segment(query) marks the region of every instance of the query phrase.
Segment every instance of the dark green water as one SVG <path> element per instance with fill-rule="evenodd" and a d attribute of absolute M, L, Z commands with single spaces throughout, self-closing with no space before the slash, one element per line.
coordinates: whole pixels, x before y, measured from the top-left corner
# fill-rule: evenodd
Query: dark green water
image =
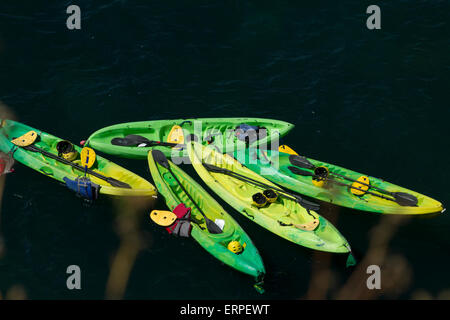
<path fill-rule="evenodd" d="M 99 128 L 120 122 L 187 117 L 264 117 L 290 121 L 297 126 L 283 141 L 305 155 L 371 174 L 431 196 L 449 205 L 448 137 L 450 66 L 450 3 L 446 1 L 276 1 L 99 1 L 78 0 L 82 13 L 82 30 L 70 31 L 66 28 L 66 8 L 72 1 L 0 1 L 0 100 L 16 114 L 18 121 L 77 143 Z M 7 176 L 1 214 L 1 227 L 7 252 L 0 262 L 0 291 L 4 294 L 13 284 L 22 284 L 31 299 L 75 298 L 104 299 L 110 260 L 119 243 L 114 224 L 112 201 L 102 200 L 87 208 L 69 190 L 18 163 L 15 173 Z M 132 271 L 125 295 L 129 299 L 243 299 L 247 298 L 290 299 L 304 297 L 308 289 L 313 263 L 323 263 L 311 251 L 290 243 L 255 225 L 225 204 L 226 208 L 248 233 L 259 249 L 267 268 L 266 295 L 260 296 L 252 287 L 252 279 L 217 262 L 191 240 L 174 239 L 144 218 L 142 225 L 149 246 L 140 253 Z M 403 255 L 414 273 L 410 286 L 394 297 L 408 298 L 420 288 L 435 296 L 450 286 L 448 266 L 450 262 L 449 216 L 444 214 L 433 218 L 414 218 L 401 228 L 391 241 L 390 252 Z M 333 221 L 358 254 L 364 255 L 372 228 L 380 222 L 380 216 L 322 204 L 322 214 Z M 66 267 L 72 264 L 80 265 L 82 272 L 82 291 L 69 291 L 66 287 Z M 382 14 L 382 30 L 369 31 L 366 27 L 366 9 L 369 4 L 379 4 Z M 332 257 L 333 283 L 341 285 L 351 276 L 340 257 Z M 151 180 L 146 162 L 109 157 L 114 161 Z M 184 166 L 187 172 L 199 180 L 192 168 Z M 166 208 L 161 197 L 158 208 Z"/>

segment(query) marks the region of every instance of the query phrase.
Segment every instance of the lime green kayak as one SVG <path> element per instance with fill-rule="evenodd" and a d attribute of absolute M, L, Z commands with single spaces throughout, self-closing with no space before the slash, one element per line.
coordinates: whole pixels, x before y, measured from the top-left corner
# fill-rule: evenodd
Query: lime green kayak
<path fill-rule="evenodd" d="M 200 118 L 196 119 L 186 119 L 158 120 L 117 124 L 103 128 L 93 133 L 86 142 L 88 146 L 105 153 L 130 158 L 145 159 L 149 150 L 156 144 L 152 142 L 173 142 L 172 136 L 178 127 L 185 138 L 193 134 L 202 144 L 212 144 L 227 152 L 246 147 L 246 140 L 244 132 L 236 129 L 241 125 L 248 125 L 254 127 L 257 134 L 257 140 L 252 140 L 253 136 L 249 134 L 249 144 L 254 145 L 264 145 L 285 135 L 294 128 L 293 124 L 278 120 L 255 118 Z M 184 148 L 165 147 L 161 149 L 167 156 L 187 156 Z M 184 143 L 183 137 L 179 143 Z"/>
<path fill-rule="evenodd" d="M 274 184 L 254 172 L 243 166 L 231 156 L 218 152 L 212 148 L 203 146 L 195 142 L 187 144 L 190 161 L 199 175 L 208 186 L 225 201 L 238 211 L 251 220 L 281 237 L 300 245 L 316 250 L 340 253 L 350 252 L 350 247 L 347 241 L 331 223 L 315 212 L 304 208 L 298 202 L 283 196 L 279 195 L 275 202 L 267 204 L 263 207 L 258 207 L 253 204 L 252 196 L 265 190 L 265 188 L 241 180 L 229 175 L 210 171 L 205 166 L 211 165 L 228 170 L 255 180 L 271 187 L 276 188 Z"/>
<path fill-rule="evenodd" d="M 336 183 L 329 181 L 325 183 L 320 183 L 309 174 L 315 171 L 298 165 L 303 165 L 298 160 L 305 161 L 297 155 L 273 150 L 263 150 L 251 148 L 243 152 L 235 152 L 235 158 L 250 169 L 279 185 L 304 195 L 341 206 L 366 211 L 387 214 L 420 214 L 437 213 L 444 210 L 441 203 L 427 196 L 374 177 L 366 175 L 331 164 L 303 157 L 315 167 L 325 167 Z M 366 192 L 355 192 L 358 179 L 368 179 L 362 181 L 370 185 Z M 405 193 L 408 198 L 417 199 L 417 205 L 415 199 L 410 203 L 401 203 L 402 197 Z M 394 197 L 391 193 L 397 193 Z M 388 192 L 380 191 L 380 189 Z"/>
<path fill-rule="evenodd" d="M 84 172 L 77 169 L 70 165 L 58 161 L 53 158 L 38 152 L 34 152 L 14 145 L 11 141 L 15 138 L 20 137 L 31 131 L 35 131 L 38 135 L 38 140 L 32 145 L 52 155 L 57 156 L 58 152 L 56 146 L 59 142 L 64 140 L 52 135 L 12 120 L 2 120 L 0 131 L 0 151 L 11 155 L 15 160 L 49 177 L 64 183 L 66 178 L 73 180 L 81 176 L 84 176 Z M 128 185 L 126 188 L 114 186 L 106 181 L 88 173 L 86 175 L 92 182 L 100 186 L 99 193 L 117 196 L 146 196 L 156 198 L 157 192 L 154 186 L 148 181 L 118 165 L 98 155 L 94 164 L 90 169 L 94 172 L 102 175 L 106 177 L 115 179 Z M 75 150 L 74 154 L 76 157 L 71 162 L 79 165 L 81 148 L 73 144 Z"/>
<path fill-rule="evenodd" d="M 246 274 L 253 276 L 258 282 L 262 281 L 265 273 L 265 269 L 261 258 L 257 249 L 250 238 L 233 218 L 194 180 L 181 169 L 167 159 L 170 170 L 159 163 L 154 154 L 163 148 L 159 147 L 148 154 L 148 162 L 150 171 L 157 188 L 164 198 L 168 207 L 172 210 L 182 203 L 191 208 L 192 219 L 198 223 L 191 222 L 192 227 L 191 236 L 207 251 L 216 258 L 231 267 Z M 211 220 L 216 222 L 221 221 L 223 223 L 222 233 L 213 234 L 209 232 L 205 224 L 205 220 L 199 209 Z M 238 241 L 244 250 L 238 254 L 232 252 L 228 247 L 232 241 Z M 184 189 L 178 184 L 177 179 L 184 188 Z"/>

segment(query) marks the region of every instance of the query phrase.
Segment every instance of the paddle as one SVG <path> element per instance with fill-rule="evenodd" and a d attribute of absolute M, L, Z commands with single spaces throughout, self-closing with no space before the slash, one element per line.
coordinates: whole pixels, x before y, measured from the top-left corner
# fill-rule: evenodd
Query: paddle
<path fill-rule="evenodd" d="M 147 147 L 162 146 L 173 147 L 177 146 L 184 147 L 184 145 L 179 145 L 181 144 L 167 142 L 157 141 L 150 140 L 144 137 L 143 136 L 130 134 L 123 138 L 114 138 L 111 140 L 111 144 L 115 145 L 124 146 L 137 146 L 143 144 L 145 145 L 141 147 Z"/>
<path fill-rule="evenodd" d="M 219 228 L 221 227 L 217 226 L 215 222 L 206 217 L 204 213 L 184 187 L 180 182 L 177 177 L 172 171 L 170 167 L 170 165 L 164 153 L 159 150 L 151 150 L 153 158 L 156 162 L 162 166 L 167 169 L 174 178 L 180 187 L 199 211 L 202 215 L 204 217 L 206 226 L 209 232 L 213 234 L 218 234 L 224 232 Z"/>
<path fill-rule="evenodd" d="M 242 181 L 247 182 L 262 188 L 271 189 L 275 190 L 281 193 L 286 197 L 297 202 L 301 205 L 308 210 L 318 211 L 321 207 L 317 204 L 304 199 L 298 195 L 291 193 L 280 188 L 269 185 L 253 179 L 224 168 L 220 168 L 210 164 L 203 163 L 203 166 L 209 171 L 226 174 Z"/>
<path fill-rule="evenodd" d="M 384 199 L 396 202 L 400 205 L 405 206 L 414 206 L 417 202 L 413 205 L 409 204 L 415 200 L 408 197 L 410 196 L 415 197 L 409 194 L 401 192 L 395 192 L 390 194 L 394 197 L 394 199 L 386 197 L 382 195 L 371 192 L 366 190 L 364 192 Z M 305 170 L 303 170 L 293 166 L 289 166 L 288 169 L 293 173 L 299 175 L 306 176 L 310 176 L 316 178 L 324 179 L 323 177 L 319 177 L 313 173 Z M 349 187 L 350 188 L 361 191 L 361 189 L 352 186 L 335 180 L 329 178 L 325 178 L 325 180 L 341 186 Z M 363 184 L 365 183 L 360 183 Z"/>
<path fill-rule="evenodd" d="M 337 173 L 331 172 L 330 170 L 330 174 L 337 176 L 349 181 L 356 182 L 362 185 L 364 185 L 377 190 L 393 197 L 395 200 L 389 199 L 395 202 L 402 206 L 417 206 L 418 200 L 415 196 L 408 193 L 402 192 L 393 192 L 387 191 L 378 187 L 364 183 Z M 294 155 L 290 155 L 289 160 L 292 164 L 301 167 L 314 170 L 317 167 L 310 162 L 306 157 Z M 368 191 L 365 192 L 369 193 Z"/>
<path fill-rule="evenodd" d="M 88 173 L 91 175 L 108 182 L 114 187 L 129 188 L 131 189 L 131 186 L 125 183 L 110 177 L 106 177 L 94 171 L 90 170 L 70 161 L 32 145 L 36 141 L 38 134 L 34 131 L 30 131 L 22 136 L 11 141 L 12 143 L 29 151 L 38 152 L 49 158 L 53 159 L 60 162 L 71 166 L 83 172 Z"/>

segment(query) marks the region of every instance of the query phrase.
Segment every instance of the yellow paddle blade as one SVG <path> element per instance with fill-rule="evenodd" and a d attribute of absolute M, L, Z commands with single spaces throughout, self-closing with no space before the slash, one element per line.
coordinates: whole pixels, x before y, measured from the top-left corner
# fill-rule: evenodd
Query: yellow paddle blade
<path fill-rule="evenodd" d="M 311 231 L 315 230 L 318 226 L 319 224 L 319 220 L 317 219 L 315 219 L 308 223 L 297 225 L 294 226 L 296 227 L 303 230 L 307 231 Z"/>
<path fill-rule="evenodd" d="M 293 155 L 298 155 L 293 149 L 286 145 L 283 145 L 279 146 L 279 152 L 281 152 Z"/>
<path fill-rule="evenodd" d="M 354 188 L 350 188 L 351 193 L 352 193 L 355 195 L 360 196 L 364 195 L 369 188 L 370 181 L 368 177 L 366 176 L 362 176 L 360 177 L 356 180 L 365 184 L 362 184 L 357 182 L 353 182 L 352 187 Z"/>
<path fill-rule="evenodd" d="M 182 128 L 178 125 L 174 125 L 169 133 L 167 140 L 167 142 L 172 143 L 180 144 L 184 144 L 184 136 Z"/>
<path fill-rule="evenodd" d="M 84 147 L 81 151 L 80 157 L 81 159 L 81 164 L 84 168 L 85 167 L 91 168 L 95 162 L 96 156 L 95 151 L 92 149 L 88 147 Z"/>
<path fill-rule="evenodd" d="M 17 138 L 12 140 L 11 142 L 16 145 L 22 147 L 28 146 L 34 143 L 36 140 L 38 136 L 38 134 L 34 131 L 30 131 L 20 137 Z"/>
<path fill-rule="evenodd" d="M 150 217 L 152 221 L 161 226 L 165 227 L 169 226 L 173 224 L 177 218 L 177 217 L 173 212 L 161 210 L 154 210 L 150 213 Z"/>

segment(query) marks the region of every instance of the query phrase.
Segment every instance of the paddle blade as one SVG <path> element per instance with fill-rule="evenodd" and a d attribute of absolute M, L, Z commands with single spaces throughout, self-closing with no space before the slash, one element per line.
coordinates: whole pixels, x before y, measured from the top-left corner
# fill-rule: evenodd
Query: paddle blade
<path fill-rule="evenodd" d="M 94 150 L 88 147 L 84 147 L 81 151 L 80 155 L 81 161 L 81 165 L 84 167 L 90 168 L 94 165 L 96 158 L 96 154 Z"/>
<path fill-rule="evenodd" d="M 213 234 L 218 234 L 223 233 L 222 229 L 214 222 L 211 220 L 205 217 L 205 221 L 208 231 Z"/>
<path fill-rule="evenodd" d="M 112 186 L 122 188 L 132 189 L 132 187 L 128 184 L 124 182 L 118 180 L 110 177 L 104 177 L 104 180 L 111 184 Z M 102 177 L 101 179 L 103 179 Z"/>
<path fill-rule="evenodd" d="M 315 167 L 306 157 L 302 156 L 294 155 L 290 155 L 289 158 L 290 163 L 293 165 L 304 168 L 309 169 L 314 169 Z"/>
<path fill-rule="evenodd" d="M 134 146 L 143 145 L 146 147 L 151 145 L 152 141 L 142 136 L 138 135 L 130 134 L 123 138 L 118 137 L 111 140 L 111 144 L 121 146 Z"/>
<path fill-rule="evenodd" d="M 293 149 L 286 145 L 283 145 L 279 146 L 279 152 L 286 153 L 292 155 L 298 155 Z"/>
<path fill-rule="evenodd" d="M 307 200 L 302 199 L 299 203 L 300 205 L 306 209 L 314 211 L 319 211 L 320 209 L 320 205 L 309 201 Z"/>
<path fill-rule="evenodd" d="M 152 150 L 152 156 L 155 162 L 167 169 L 171 168 L 170 167 L 169 163 L 164 153 L 159 150 Z"/>
<path fill-rule="evenodd" d="M 29 131 L 20 137 L 16 138 L 11 141 L 13 144 L 21 147 L 25 147 L 30 145 L 34 143 L 36 140 L 38 136 L 38 134 L 34 131 Z"/>
<path fill-rule="evenodd" d="M 303 176 L 314 176 L 314 173 L 309 171 L 303 170 L 293 166 L 289 166 L 288 168 L 292 173 Z"/>
<path fill-rule="evenodd" d="M 415 196 L 407 193 L 401 192 L 395 192 L 391 194 L 394 196 L 394 197 L 397 203 L 402 206 L 417 206 L 418 200 Z"/>
<path fill-rule="evenodd" d="M 303 199 L 301 196 L 293 194 L 292 195 L 301 206 L 308 210 L 317 211 L 320 209 L 320 205 L 310 201 Z"/>

